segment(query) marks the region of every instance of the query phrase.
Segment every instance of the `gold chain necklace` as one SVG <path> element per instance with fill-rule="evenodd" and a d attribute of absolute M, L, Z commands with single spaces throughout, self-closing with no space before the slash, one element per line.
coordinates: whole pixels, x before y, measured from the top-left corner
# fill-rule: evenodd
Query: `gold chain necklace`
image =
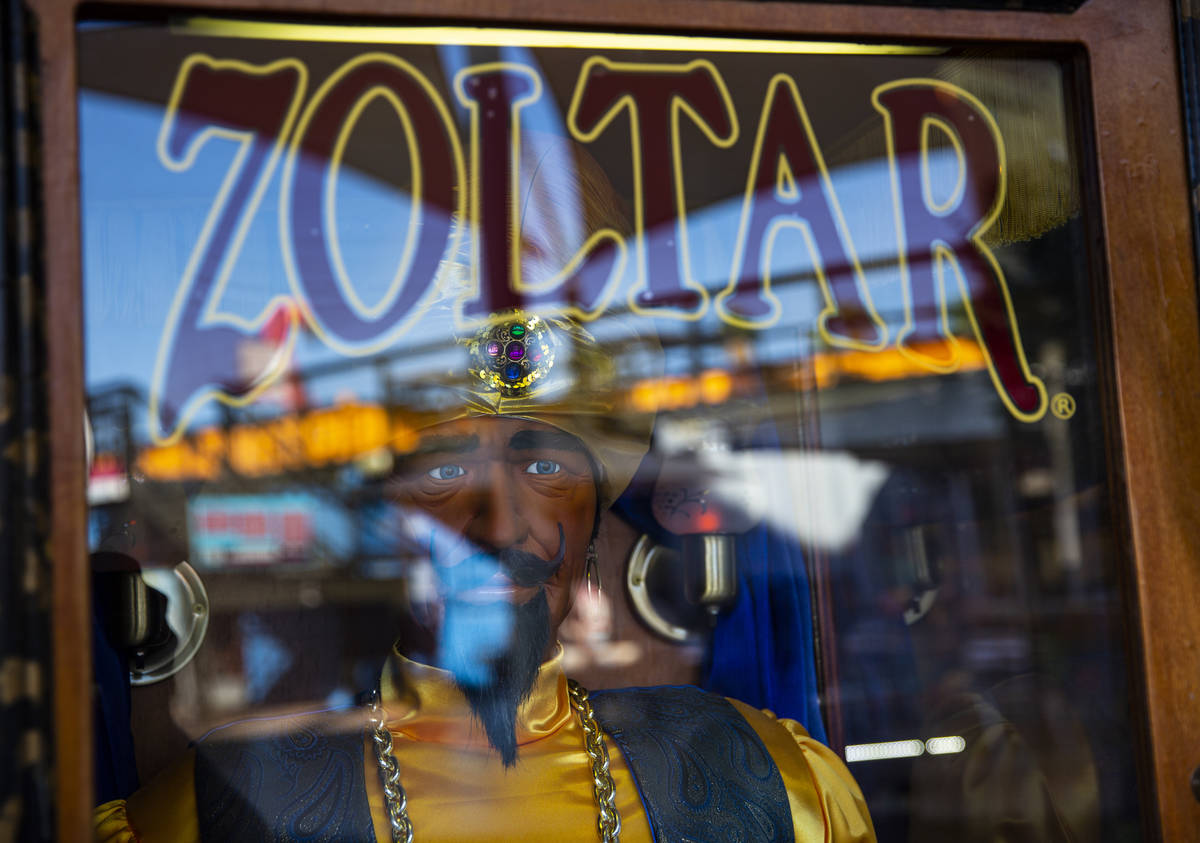
<path fill-rule="evenodd" d="M 619 843 L 620 817 L 615 804 L 615 784 L 611 776 L 609 756 L 603 734 L 596 721 L 587 691 L 578 682 L 568 679 L 568 694 L 571 705 L 578 715 L 585 736 L 585 747 L 590 759 L 594 794 L 598 809 L 597 828 L 603 843 Z M 381 777 L 393 843 L 413 843 L 414 836 L 412 823 L 408 815 L 406 793 L 400 779 L 400 768 L 394 757 L 392 738 L 385 725 L 377 688 L 372 694 L 368 703 L 368 718 L 373 731 L 372 738 Z"/>

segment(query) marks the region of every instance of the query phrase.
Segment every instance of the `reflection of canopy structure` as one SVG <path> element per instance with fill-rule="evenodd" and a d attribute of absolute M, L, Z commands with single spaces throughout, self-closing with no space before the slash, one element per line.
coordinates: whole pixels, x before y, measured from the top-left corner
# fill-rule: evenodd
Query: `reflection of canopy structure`
<path fill-rule="evenodd" d="M 1059 87 L 1060 66 L 968 54 L 943 63 L 935 75 L 977 96 L 994 116 L 1005 142 L 1006 176 L 1006 197 L 998 219 L 985 237 L 992 244 L 1003 244 L 1032 240 L 1063 224 L 1080 210 L 1077 160 L 1070 152 L 1073 140 L 1064 101 L 1046 93 Z M 846 164 L 881 155 L 884 148 L 882 121 L 870 119 L 828 149 L 831 164 Z M 930 143 L 939 149 L 950 147 L 945 138 L 933 131 Z"/>

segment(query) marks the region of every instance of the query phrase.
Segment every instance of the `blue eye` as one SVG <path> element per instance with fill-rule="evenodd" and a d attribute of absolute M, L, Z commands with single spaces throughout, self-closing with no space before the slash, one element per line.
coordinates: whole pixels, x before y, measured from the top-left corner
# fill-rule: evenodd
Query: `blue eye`
<path fill-rule="evenodd" d="M 538 475 L 547 475 L 556 473 L 561 470 L 561 465 L 552 460 L 539 460 L 531 463 L 525 468 L 526 473 Z"/>
<path fill-rule="evenodd" d="M 437 480 L 451 480 L 465 475 L 465 470 L 462 466 L 454 464 L 446 464 L 435 467 L 427 472 L 427 476 Z"/>

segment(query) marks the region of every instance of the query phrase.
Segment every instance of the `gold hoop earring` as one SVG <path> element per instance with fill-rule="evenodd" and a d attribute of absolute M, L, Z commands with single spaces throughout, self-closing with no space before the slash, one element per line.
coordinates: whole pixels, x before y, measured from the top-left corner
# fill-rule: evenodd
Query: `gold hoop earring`
<path fill-rule="evenodd" d="M 586 552 L 586 563 L 585 576 L 589 598 L 594 600 L 602 595 L 602 586 L 598 561 L 598 556 L 593 543 L 589 543 Z"/>

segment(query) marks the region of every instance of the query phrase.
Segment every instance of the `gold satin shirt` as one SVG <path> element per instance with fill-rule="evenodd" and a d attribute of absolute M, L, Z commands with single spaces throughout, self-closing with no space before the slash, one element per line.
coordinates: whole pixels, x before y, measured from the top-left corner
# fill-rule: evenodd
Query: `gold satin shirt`
<path fill-rule="evenodd" d="M 531 696 L 519 709 L 517 731 L 519 754 L 516 767 L 505 769 L 448 673 L 393 655 L 382 676 L 382 696 L 417 841 L 521 841 L 556 843 L 566 840 L 593 841 L 598 838 L 590 765 L 579 720 L 569 704 L 560 648 L 558 655 L 543 665 Z M 839 758 L 795 723 L 731 700 L 773 755 L 788 794 L 797 841 L 851 843 L 876 840 L 861 791 Z M 194 754 L 190 754 L 128 799 L 104 803 L 94 811 L 96 839 L 108 843 L 190 843 L 199 839 L 193 780 Z M 618 748 L 607 740 L 624 843 L 649 843 L 653 838 L 635 784 Z M 378 841 L 391 840 L 373 747 L 365 746 L 367 794 Z"/>

